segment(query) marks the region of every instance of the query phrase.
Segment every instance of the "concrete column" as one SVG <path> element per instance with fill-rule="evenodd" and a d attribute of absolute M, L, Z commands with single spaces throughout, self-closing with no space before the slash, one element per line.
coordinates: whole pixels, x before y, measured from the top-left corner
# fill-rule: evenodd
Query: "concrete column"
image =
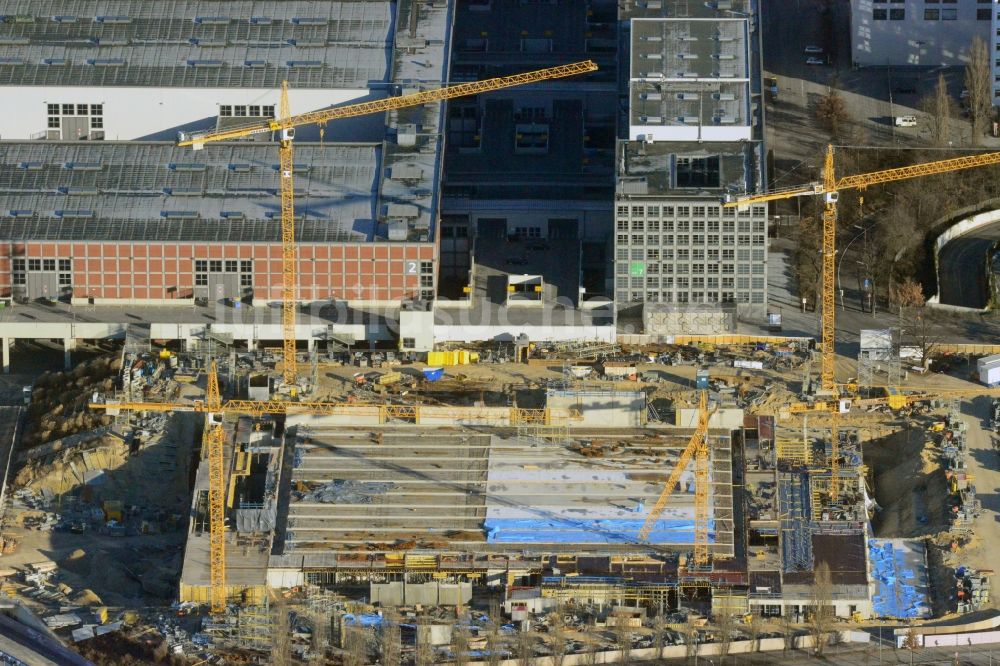
<path fill-rule="evenodd" d="M 2 370 L 4 374 L 10 374 L 11 370 L 10 365 L 10 338 L 2 337 L 0 344 L 0 348 L 2 348 Z"/>
<path fill-rule="evenodd" d="M 71 353 L 76 347 L 76 340 L 73 338 L 64 338 L 64 369 L 69 371 L 72 367 Z"/>
<path fill-rule="evenodd" d="M 253 336 L 252 335 L 247 338 L 247 347 L 248 351 L 253 352 L 255 349 L 255 340 Z"/>
<path fill-rule="evenodd" d="M 314 350 L 316 341 L 314 338 L 310 337 L 308 338 L 307 339 L 307 349 L 310 353 Z"/>

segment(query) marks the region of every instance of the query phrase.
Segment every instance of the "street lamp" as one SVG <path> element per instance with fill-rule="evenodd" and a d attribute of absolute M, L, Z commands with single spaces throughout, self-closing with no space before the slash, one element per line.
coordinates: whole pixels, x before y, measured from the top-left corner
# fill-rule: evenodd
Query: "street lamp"
<path fill-rule="evenodd" d="M 861 231 L 849 241 L 847 245 L 844 249 L 841 257 L 838 263 L 837 270 L 837 285 L 841 300 L 842 310 L 847 310 L 844 301 L 844 293 L 841 280 L 841 269 L 844 258 L 853 242 L 865 235 L 870 227 L 862 227 L 859 225 L 851 225 L 857 229 L 861 229 Z"/>

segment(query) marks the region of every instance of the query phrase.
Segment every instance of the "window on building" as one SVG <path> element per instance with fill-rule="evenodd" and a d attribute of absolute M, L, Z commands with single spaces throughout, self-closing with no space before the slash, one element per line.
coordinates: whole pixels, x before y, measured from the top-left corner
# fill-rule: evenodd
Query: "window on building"
<path fill-rule="evenodd" d="M 70 259 L 58 259 L 58 269 L 61 271 L 72 271 L 71 261 Z"/>
<path fill-rule="evenodd" d="M 628 245 L 628 234 L 618 234 L 616 238 L 616 242 L 620 245 Z"/>
<path fill-rule="evenodd" d="M 924 10 L 924 20 L 929 21 L 936 21 L 940 19 L 940 10 L 936 8 L 932 9 L 928 8 Z"/>
<path fill-rule="evenodd" d="M 72 283 L 72 273 L 58 273 L 58 284 L 61 286 L 70 286 Z"/>
<path fill-rule="evenodd" d="M 640 234 L 633 234 L 631 238 L 632 238 L 632 244 L 635 245 L 641 245 L 643 242 L 644 236 Z"/>
<path fill-rule="evenodd" d="M 210 272 L 217 273 L 221 273 L 223 268 L 223 264 L 222 260 L 209 260 L 209 268 Z"/>
<path fill-rule="evenodd" d="M 224 267 L 225 265 L 225 272 L 229 273 L 233 273 L 237 272 L 238 268 L 238 260 L 225 260 Z"/>
<path fill-rule="evenodd" d="M 62 115 L 75 115 L 75 104 L 62 104 Z"/>
<path fill-rule="evenodd" d="M 873 8 L 873 20 L 878 21 L 883 21 L 887 20 L 888 10 L 885 8 Z"/>
<path fill-rule="evenodd" d="M 674 214 L 674 207 L 672 206 L 664 206 L 662 209 L 662 214 L 665 216 L 673 216 Z"/>
<path fill-rule="evenodd" d="M 56 263 L 55 259 L 44 259 L 42 263 L 42 270 L 47 271 L 56 271 Z"/>
<path fill-rule="evenodd" d="M 49 116 L 47 122 L 47 127 L 51 129 L 58 129 L 60 126 L 60 116 Z"/>
<path fill-rule="evenodd" d="M 208 264 L 207 260 L 195 260 L 194 265 L 195 263 L 195 272 L 207 272 L 208 268 Z"/>
<path fill-rule="evenodd" d="M 640 231 L 644 230 L 644 220 L 632 220 L 632 229 Z"/>
<path fill-rule="evenodd" d="M 686 234 L 679 234 L 676 236 L 677 244 L 681 245 L 685 245 L 689 244 L 689 236 Z"/>
<path fill-rule="evenodd" d="M 47 104 L 47 114 L 50 116 L 58 116 L 60 113 L 60 104 L 55 104 L 49 103 L 51 104 Z"/>
<path fill-rule="evenodd" d="M 673 220 L 664 220 L 662 224 L 663 226 L 663 231 L 666 231 L 670 232 L 674 231 L 675 227 Z"/>
<path fill-rule="evenodd" d="M 616 225 L 616 229 L 619 231 L 628 231 L 629 225 L 628 220 L 617 220 Z"/>
<path fill-rule="evenodd" d="M 660 212 L 659 206 L 647 206 L 647 216 L 659 216 Z"/>
<path fill-rule="evenodd" d="M 99 116 L 92 116 L 90 119 L 90 129 L 103 129 L 103 117 Z"/>
<path fill-rule="evenodd" d="M 247 117 L 247 105 L 235 105 L 233 108 L 233 115 L 237 117 Z"/>
<path fill-rule="evenodd" d="M 905 10 L 902 8 L 891 8 L 889 11 L 889 20 L 900 21 L 905 19 Z"/>
<path fill-rule="evenodd" d="M 982 21 L 987 21 L 991 20 L 991 13 L 990 9 L 986 8 L 977 8 L 976 12 L 976 16 L 977 20 Z"/>
<path fill-rule="evenodd" d="M 90 116 L 103 116 L 103 104 L 90 104 Z"/>
<path fill-rule="evenodd" d="M 208 282 L 208 277 L 206 273 L 199 273 L 195 272 L 195 286 L 207 286 Z"/>
<path fill-rule="evenodd" d="M 660 254 L 658 249 L 647 249 L 646 254 L 646 258 L 649 260 L 659 260 Z"/>
<path fill-rule="evenodd" d="M 660 229 L 660 224 L 659 220 L 650 220 L 648 224 L 648 231 L 658 232 Z"/>
<path fill-rule="evenodd" d="M 253 275 L 249 273 L 242 273 L 240 276 L 240 285 L 243 287 L 253 287 Z"/>
<path fill-rule="evenodd" d="M 220 105 L 219 115 L 223 117 L 232 117 L 233 113 L 232 105 Z"/>

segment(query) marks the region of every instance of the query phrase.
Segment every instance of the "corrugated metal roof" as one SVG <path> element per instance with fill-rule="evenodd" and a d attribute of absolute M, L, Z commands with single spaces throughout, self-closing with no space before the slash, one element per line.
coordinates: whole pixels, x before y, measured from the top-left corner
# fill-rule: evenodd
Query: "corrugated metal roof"
<path fill-rule="evenodd" d="M 391 3 L 384 1 L 219 2 L 178 0 L 158 2 L 130 1 L 96 2 L 92 0 L 17 0 L 5 4 L 0 22 L 0 85 L 67 85 L 215 87 L 276 87 L 285 79 L 295 88 L 365 88 L 369 82 L 387 79 L 392 20 Z"/>
<path fill-rule="evenodd" d="M 168 143 L 98 142 L 52 143 L 46 142 L 0 142 L 0 237 L 12 239 L 134 239 L 161 240 L 278 241 L 280 212 L 278 164 L 275 145 L 266 143 L 211 144 L 197 154 Z M 295 154 L 297 235 L 301 241 L 363 241 L 371 236 L 380 149 L 372 144 L 319 146 L 307 144 L 298 146 Z"/>

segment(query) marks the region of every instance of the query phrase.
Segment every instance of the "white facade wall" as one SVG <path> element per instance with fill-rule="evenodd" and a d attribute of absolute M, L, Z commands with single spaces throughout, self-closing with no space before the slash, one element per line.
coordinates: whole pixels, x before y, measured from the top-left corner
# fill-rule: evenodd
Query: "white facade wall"
<path fill-rule="evenodd" d="M 907 0 L 900 2 L 885 0 L 852 0 L 851 30 L 852 38 L 852 62 L 858 66 L 953 66 L 966 64 L 973 37 L 978 36 L 990 46 L 993 22 L 997 21 L 995 0 L 960 0 L 929 3 L 924 0 Z"/>
<path fill-rule="evenodd" d="M 749 124 L 730 126 L 703 125 L 678 126 L 674 125 L 630 125 L 629 139 L 639 141 L 692 141 L 723 142 L 748 141 L 752 139 L 752 128 Z"/>
<path fill-rule="evenodd" d="M 177 130 L 214 128 L 220 104 L 245 105 L 279 105 L 279 90 L 273 89 L 155 88 L 76 86 L 0 86 L 0 98 L 9 101 L 0 124 L 0 138 L 7 140 L 30 140 L 46 130 L 48 103 L 103 104 L 105 138 L 109 140 L 175 140 Z M 289 89 L 289 101 L 293 113 L 324 108 L 368 95 L 368 90 L 347 89 L 329 90 L 307 89 Z"/>

